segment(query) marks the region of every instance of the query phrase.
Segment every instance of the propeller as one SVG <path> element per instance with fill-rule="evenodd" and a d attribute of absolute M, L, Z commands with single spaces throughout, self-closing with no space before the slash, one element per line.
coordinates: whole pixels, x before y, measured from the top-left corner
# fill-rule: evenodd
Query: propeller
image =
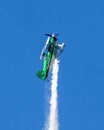
<path fill-rule="evenodd" d="M 44 34 L 51 37 L 59 36 L 58 35 L 60 34 L 56 34 L 54 33 L 52 34 Z"/>

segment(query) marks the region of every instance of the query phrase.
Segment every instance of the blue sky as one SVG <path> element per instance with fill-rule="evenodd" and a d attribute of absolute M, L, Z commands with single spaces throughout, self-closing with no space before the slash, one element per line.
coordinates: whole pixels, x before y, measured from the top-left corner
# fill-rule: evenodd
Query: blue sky
<path fill-rule="evenodd" d="M 75 0 L 71 1 L 67 0 L 55 0 L 51 1 L 45 0 L 46 1 L 34 0 L 11 0 L 9 1 L 5 0 L 1 0 L 0 3 L 0 130 L 40 130 L 44 127 L 45 117 L 45 113 L 47 105 L 45 96 L 47 83 L 40 80 L 36 77 L 36 72 L 42 68 L 42 64 L 39 60 L 39 56 L 43 45 L 44 45 L 46 38 L 43 34 L 46 33 L 51 33 L 55 32 L 60 34 L 58 38 L 60 42 L 65 42 L 66 47 L 63 53 L 60 58 L 59 84 L 58 88 L 59 98 L 59 114 L 60 130 L 104 130 L 104 62 L 104 10 L 103 6 L 104 4 L 103 0 L 85 0 L 87 1 L 79 0 L 80 1 Z"/>

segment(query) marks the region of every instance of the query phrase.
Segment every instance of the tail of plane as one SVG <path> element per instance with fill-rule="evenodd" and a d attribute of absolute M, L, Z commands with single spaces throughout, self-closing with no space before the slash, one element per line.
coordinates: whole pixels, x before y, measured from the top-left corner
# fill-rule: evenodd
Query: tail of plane
<path fill-rule="evenodd" d="M 38 77 L 43 80 L 45 80 L 47 77 L 47 75 L 45 71 L 43 70 L 39 71 L 38 70 L 37 77 Z"/>

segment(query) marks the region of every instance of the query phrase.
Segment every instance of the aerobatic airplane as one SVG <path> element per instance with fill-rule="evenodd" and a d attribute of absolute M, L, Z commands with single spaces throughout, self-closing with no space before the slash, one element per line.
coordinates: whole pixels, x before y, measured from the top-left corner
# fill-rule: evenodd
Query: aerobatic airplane
<path fill-rule="evenodd" d="M 65 46 L 65 44 L 64 43 L 60 44 L 57 42 L 57 40 L 56 36 L 58 36 L 58 34 L 51 34 L 53 35 L 49 34 L 44 34 L 49 37 L 47 39 L 47 40 L 44 47 L 43 47 L 40 57 L 40 59 L 41 61 L 44 57 L 43 69 L 40 71 L 38 71 L 37 75 L 40 79 L 45 80 L 47 78 L 48 74 L 51 69 L 55 58 L 57 58 L 62 52 Z"/>

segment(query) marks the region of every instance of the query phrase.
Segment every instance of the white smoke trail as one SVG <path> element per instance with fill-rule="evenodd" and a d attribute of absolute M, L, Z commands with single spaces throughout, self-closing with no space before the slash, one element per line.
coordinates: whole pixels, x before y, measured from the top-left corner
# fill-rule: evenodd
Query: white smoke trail
<path fill-rule="evenodd" d="M 58 130 L 59 126 L 58 117 L 58 94 L 57 90 L 58 82 L 58 76 L 59 64 L 59 60 L 57 59 L 55 59 L 52 70 L 52 74 L 51 87 L 51 95 L 50 100 L 49 104 L 50 102 L 50 107 L 48 121 L 46 122 L 46 126 L 45 130 Z"/>

